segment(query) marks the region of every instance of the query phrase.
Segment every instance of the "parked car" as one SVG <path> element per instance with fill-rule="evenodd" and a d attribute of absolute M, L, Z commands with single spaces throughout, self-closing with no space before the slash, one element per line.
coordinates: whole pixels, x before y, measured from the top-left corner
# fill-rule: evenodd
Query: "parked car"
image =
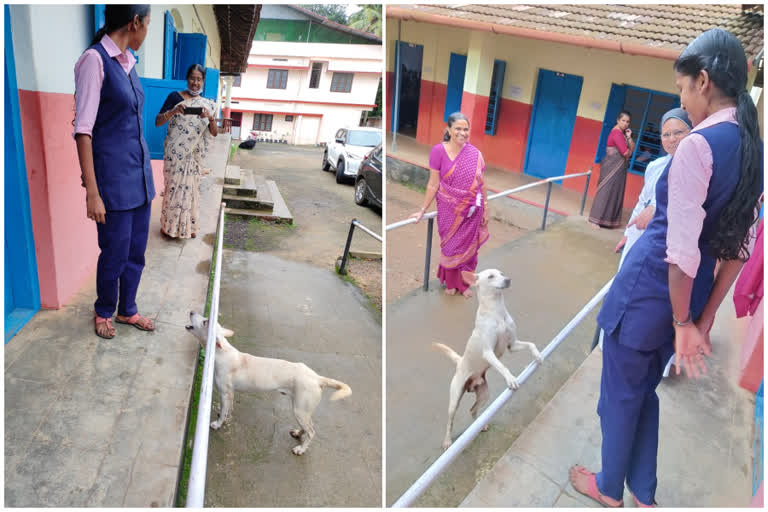
<path fill-rule="evenodd" d="M 357 173 L 361 163 L 366 154 L 382 143 L 382 131 L 377 128 L 359 128 L 343 128 L 338 130 L 333 141 L 328 142 L 323 155 L 322 168 L 326 171 L 335 170 L 337 184 L 353 180 Z"/>
<path fill-rule="evenodd" d="M 382 204 L 382 146 L 380 143 L 375 149 L 370 152 L 362 162 L 358 171 L 355 181 L 354 201 L 357 205 L 364 206 L 370 203 L 375 205 L 381 208 Z"/>

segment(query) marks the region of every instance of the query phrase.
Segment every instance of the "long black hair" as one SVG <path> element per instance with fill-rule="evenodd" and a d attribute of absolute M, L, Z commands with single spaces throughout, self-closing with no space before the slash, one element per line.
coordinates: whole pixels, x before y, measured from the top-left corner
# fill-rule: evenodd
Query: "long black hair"
<path fill-rule="evenodd" d="M 737 38 L 725 30 L 716 28 L 706 31 L 689 44 L 674 64 L 675 71 L 686 76 L 697 77 L 701 71 L 707 71 L 709 78 L 724 96 L 737 102 L 737 117 L 741 138 L 740 146 L 741 158 L 740 177 L 733 196 L 723 209 L 713 238 L 710 242 L 716 257 L 723 260 L 731 260 L 750 255 L 747 248 L 749 230 L 757 218 L 756 208 L 763 189 L 762 174 L 762 143 L 760 139 L 756 108 L 746 88 L 747 80 L 747 61 L 743 47 Z"/>
<path fill-rule="evenodd" d="M 91 46 L 99 42 L 105 34 L 111 33 L 121 28 L 131 22 L 135 16 L 139 15 L 139 21 L 142 21 L 150 12 L 150 4 L 134 5 L 112 4 L 105 5 L 105 20 L 104 24 L 95 34 L 89 46 Z"/>
<path fill-rule="evenodd" d="M 446 122 L 449 128 L 458 120 L 462 120 L 466 121 L 469 126 L 469 120 L 463 113 L 459 112 L 453 112 L 448 118 Z M 451 138 L 448 130 L 446 130 L 443 139 L 444 142 L 448 142 Z"/>

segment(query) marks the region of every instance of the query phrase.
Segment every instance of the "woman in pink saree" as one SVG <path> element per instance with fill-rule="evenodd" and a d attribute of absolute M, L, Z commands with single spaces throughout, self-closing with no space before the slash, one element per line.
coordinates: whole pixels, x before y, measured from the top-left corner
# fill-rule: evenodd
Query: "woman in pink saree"
<path fill-rule="evenodd" d="M 420 220 L 435 198 L 437 199 L 437 224 L 441 242 L 441 256 L 437 276 L 445 286 L 447 295 L 454 295 L 457 291 L 467 298 L 472 297 L 472 293 L 461 277 L 461 271 L 474 271 L 477 266 L 478 249 L 489 239 L 488 228 L 487 191 L 484 179 L 485 163 L 479 150 L 469 143 L 469 122 L 463 114 L 457 112 L 448 117 L 447 131 L 443 142 L 433 147 L 429 158 L 430 174 L 423 208 L 410 217 Z"/>

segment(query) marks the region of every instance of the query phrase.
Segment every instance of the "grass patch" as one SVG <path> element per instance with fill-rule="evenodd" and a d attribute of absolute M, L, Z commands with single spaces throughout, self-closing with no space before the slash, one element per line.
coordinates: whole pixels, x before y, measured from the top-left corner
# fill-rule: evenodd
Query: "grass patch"
<path fill-rule="evenodd" d="M 238 148 L 238 143 L 236 142 L 231 142 L 229 155 L 228 162 L 231 162 Z"/>
<path fill-rule="evenodd" d="M 377 305 L 373 298 L 369 295 L 355 279 L 348 273 L 345 275 L 339 274 L 337 269 L 335 273 L 340 279 L 355 286 L 367 299 L 365 304 L 366 308 L 370 310 L 377 318 L 379 323 L 383 322 L 382 321 L 382 311 Z"/>
<path fill-rule="evenodd" d="M 185 442 L 184 459 L 176 500 L 176 507 L 184 507 L 186 503 L 188 492 L 188 487 L 191 468 L 192 452 L 196 427 L 200 397 L 204 361 L 205 357 L 205 349 L 201 347 L 199 352 L 198 363 L 196 368 L 190 407 L 190 411 Z M 212 300 L 215 269 L 218 256 L 218 246 L 214 241 L 214 249 L 209 276 L 208 290 L 204 315 L 209 317 Z"/>
<path fill-rule="evenodd" d="M 418 192 L 425 193 L 426 193 L 426 186 L 422 186 L 411 182 L 398 182 L 398 183 L 407 188 Z"/>

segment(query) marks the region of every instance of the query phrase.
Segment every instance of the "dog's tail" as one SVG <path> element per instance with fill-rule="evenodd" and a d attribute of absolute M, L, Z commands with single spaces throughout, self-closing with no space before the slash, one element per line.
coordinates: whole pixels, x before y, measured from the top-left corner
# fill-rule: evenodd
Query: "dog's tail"
<path fill-rule="evenodd" d="M 331 387 L 338 390 L 330 396 L 330 400 L 334 401 L 345 398 L 351 395 L 352 391 L 350 387 L 346 384 L 337 380 L 321 376 L 320 379 L 321 387 Z"/>
<path fill-rule="evenodd" d="M 447 346 L 443 344 L 439 343 L 432 343 L 432 346 L 444 353 L 457 365 L 461 359 L 461 355 L 460 357 L 454 350 Z"/>

